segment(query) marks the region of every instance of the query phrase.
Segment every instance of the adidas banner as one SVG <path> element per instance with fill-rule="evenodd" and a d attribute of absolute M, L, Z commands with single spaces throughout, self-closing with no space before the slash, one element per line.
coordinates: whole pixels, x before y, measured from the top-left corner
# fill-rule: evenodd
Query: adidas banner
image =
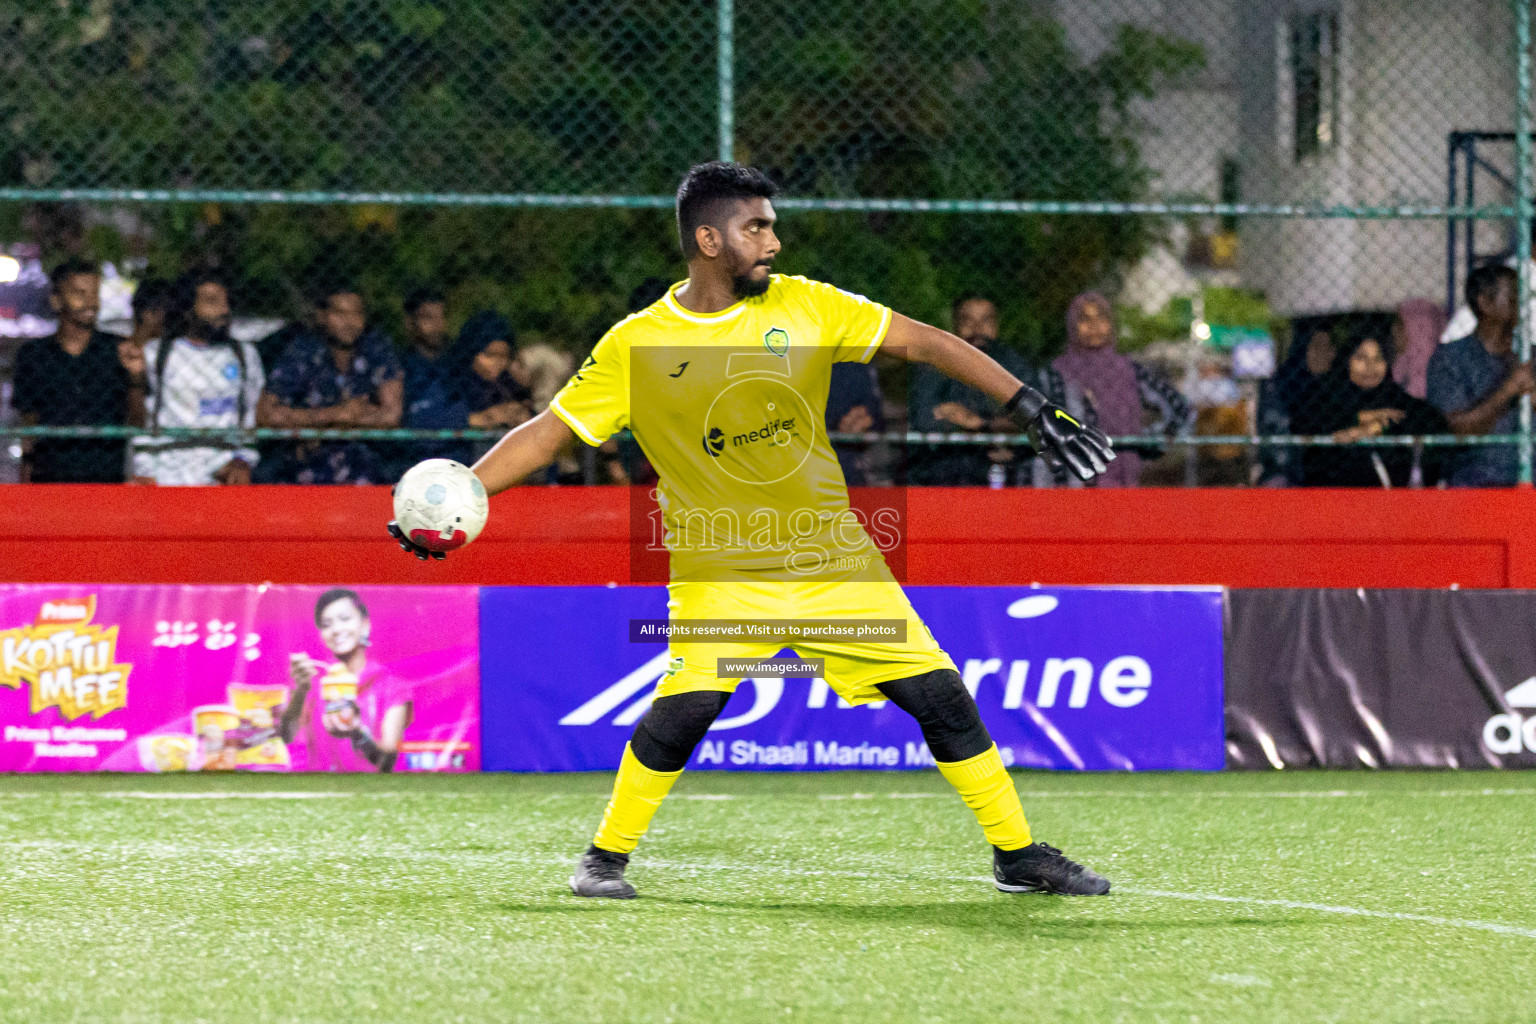
<path fill-rule="evenodd" d="M 1508 590 L 1231 590 L 1227 670 L 1229 764 L 1246 768 L 1319 767 L 1424 767 L 1447 768 L 1536 767 L 1536 592 Z"/>
<path fill-rule="evenodd" d="M 1098 770 L 1223 768 L 1223 593 L 1220 589 L 913 587 L 906 592 L 935 637 L 953 658 L 1007 764 L 1025 767 Z M 663 587 L 508 587 L 481 589 L 482 736 L 485 768 L 512 771 L 612 770 L 670 660 L 666 642 L 651 637 L 647 626 L 668 616 Z M 934 765 L 915 723 L 895 706 L 879 703 L 849 708 L 818 676 L 763 673 L 743 681 L 689 764 L 690 769 L 769 770 L 916 769 Z"/>

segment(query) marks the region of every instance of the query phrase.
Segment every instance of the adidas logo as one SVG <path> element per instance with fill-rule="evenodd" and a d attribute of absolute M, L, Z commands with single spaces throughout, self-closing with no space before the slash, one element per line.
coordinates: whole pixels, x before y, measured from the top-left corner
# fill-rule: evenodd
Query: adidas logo
<path fill-rule="evenodd" d="M 1491 753 L 1508 755 L 1519 754 L 1522 750 L 1536 753 L 1536 714 L 1528 717 L 1514 711 L 1493 715 L 1485 724 L 1482 735 L 1484 745 Z M 1511 708 L 1536 709 L 1536 676 L 1532 676 L 1505 693 L 1506 701 Z"/>

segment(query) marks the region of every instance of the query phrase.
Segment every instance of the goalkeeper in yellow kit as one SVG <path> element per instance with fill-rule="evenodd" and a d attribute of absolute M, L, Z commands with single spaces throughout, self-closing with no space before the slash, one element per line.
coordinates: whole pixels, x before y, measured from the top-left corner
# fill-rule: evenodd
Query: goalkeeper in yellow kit
<path fill-rule="evenodd" d="M 966 341 L 827 284 L 770 273 L 777 252 L 772 182 L 755 169 L 719 162 L 694 166 L 677 192 L 677 221 L 690 275 L 657 302 L 613 327 L 545 411 L 508 434 L 472 468 L 492 495 L 551 462 L 574 435 L 594 447 L 627 426 L 659 475 L 657 492 L 670 562 L 670 620 L 900 620 L 906 635 L 866 642 L 819 639 L 671 642 L 670 664 L 623 754 L 611 798 L 592 844 L 578 862 L 570 886 L 580 896 L 628 898 L 637 894 L 623 876 L 631 851 L 741 678 L 719 675 L 720 659 L 768 658 L 784 646 L 824 661 L 826 682 L 850 704 L 888 699 L 916 719 L 939 769 L 974 813 L 993 851 L 995 885 L 1004 892 L 1107 893 L 1109 881 L 1032 838 L 1016 790 L 956 668 L 916 615 L 862 521 L 850 511 L 844 479 L 822 425 L 833 362 L 870 360 L 876 352 L 927 364 L 1001 402 L 1024 426 L 1045 458 L 1091 480 L 1114 457 L 1105 436 L 1065 414 Z M 419 558 L 428 556 L 390 524 L 392 535 Z"/>

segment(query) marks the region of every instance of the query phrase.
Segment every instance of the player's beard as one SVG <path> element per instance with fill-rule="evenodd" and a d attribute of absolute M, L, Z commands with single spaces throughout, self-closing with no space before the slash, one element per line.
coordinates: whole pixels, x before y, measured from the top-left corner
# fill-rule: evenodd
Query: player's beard
<path fill-rule="evenodd" d="M 232 342 L 230 334 L 230 323 L 226 318 L 218 321 L 209 321 L 194 317 L 189 334 L 211 345 L 228 344 Z"/>
<path fill-rule="evenodd" d="M 91 331 L 96 328 L 99 315 L 99 305 L 94 304 L 71 307 L 62 303 L 59 307 L 59 320 L 67 323 L 79 330 Z"/>
<path fill-rule="evenodd" d="M 738 298 L 749 298 L 763 295 L 769 289 L 770 278 L 767 274 L 760 280 L 750 277 L 751 273 L 758 266 L 763 266 L 771 270 L 771 259 L 744 265 L 746 261 L 733 250 L 729 250 L 732 264 L 732 292 Z"/>

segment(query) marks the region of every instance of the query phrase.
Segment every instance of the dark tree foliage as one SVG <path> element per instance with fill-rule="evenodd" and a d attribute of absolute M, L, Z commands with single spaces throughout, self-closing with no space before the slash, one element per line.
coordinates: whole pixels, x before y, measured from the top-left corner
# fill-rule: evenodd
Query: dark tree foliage
<path fill-rule="evenodd" d="M 683 0 L 109 0 L 0 0 L 0 183 L 10 186 L 496 194 L 666 195 L 689 164 L 714 155 L 718 106 L 714 5 Z M 1202 63 L 1198 46 L 1123 26 L 1102 52 L 1085 59 L 1041 3 L 1015 0 L 755 0 L 736 3 L 736 155 L 769 169 L 793 196 L 1125 201 L 1144 197 L 1148 181 L 1135 144 L 1134 102 Z M 128 217 L 93 215 L 86 242 L 104 256 L 141 254 L 168 271 L 201 261 L 226 265 L 239 277 L 242 303 L 250 311 L 291 315 L 323 276 L 359 279 L 386 321 L 409 284 L 430 280 L 448 287 L 460 318 L 477 306 L 498 306 L 520 325 L 584 347 L 621 314 L 628 289 L 645 276 L 682 273 L 668 211 L 317 204 L 224 204 L 131 204 Z M 1150 226 L 1144 217 L 785 213 L 783 269 L 816 275 L 940 323 L 955 292 L 982 289 L 1001 300 L 1016 342 L 1032 347 L 1078 289 L 1110 278 L 1144 252 Z M 54 210 L 33 210 L 33 227 L 69 221 Z M 73 246 L 79 238 L 55 232 L 52 243 Z"/>

